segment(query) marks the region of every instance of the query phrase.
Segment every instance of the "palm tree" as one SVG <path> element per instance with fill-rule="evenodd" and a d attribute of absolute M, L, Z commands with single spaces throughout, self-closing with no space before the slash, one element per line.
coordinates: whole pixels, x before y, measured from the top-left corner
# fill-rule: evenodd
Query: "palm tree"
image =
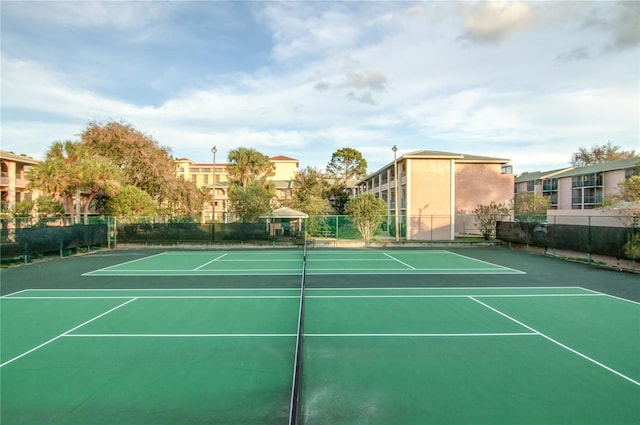
<path fill-rule="evenodd" d="M 81 203 L 81 192 L 86 194 L 83 204 L 83 214 L 86 222 L 90 204 L 98 193 L 103 192 L 108 195 L 113 195 L 120 185 L 121 179 L 121 173 L 118 167 L 110 161 L 102 157 L 91 154 L 83 143 L 69 141 L 56 141 L 47 152 L 45 160 L 34 167 L 30 173 L 31 187 L 53 195 L 54 199 L 64 202 L 66 213 L 72 213 L 71 202 L 75 195 Z"/>
<path fill-rule="evenodd" d="M 30 173 L 30 185 L 32 189 L 37 189 L 53 195 L 55 199 L 62 202 L 65 207 L 65 211 L 69 214 L 71 201 L 78 188 L 79 183 L 77 166 L 79 159 L 83 156 L 84 152 L 83 147 L 78 143 L 70 141 L 56 141 L 47 152 L 45 160 L 34 167 Z"/>
<path fill-rule="evenodd" d="M 270 162 L 269 157 L 251 148 L 241 147 L 230 151 L 228 156 L 229 162 L 228 167 L 229 175 L 232 181 L 239 182 L 242 187 L 246 189 L 251 181 L 261 182 L 268 177 L 274 175 L 274 165 Z"/>

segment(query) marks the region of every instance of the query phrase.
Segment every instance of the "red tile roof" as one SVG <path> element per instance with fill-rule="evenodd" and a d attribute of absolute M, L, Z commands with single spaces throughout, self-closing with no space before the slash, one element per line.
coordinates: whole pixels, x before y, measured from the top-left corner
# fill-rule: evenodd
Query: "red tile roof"
<path fill-rule="evenodd" d="M 271 156 L 270 160 L 281 161 L 297 161 L 296 159 L 292 158 L 283 155 L 280 155 L 272 157 Z"/>

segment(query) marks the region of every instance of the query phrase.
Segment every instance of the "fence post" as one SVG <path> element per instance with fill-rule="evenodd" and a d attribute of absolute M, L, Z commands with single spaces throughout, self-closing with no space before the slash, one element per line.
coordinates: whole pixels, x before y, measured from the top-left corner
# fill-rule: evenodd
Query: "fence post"
<path fill-rule="evenodd" d="M 430 241 L 432 245 L 433 243 L 433 215 L 431 215 L 430 218 Z"/>
<path fill-rule="evenodd" d="M 640 214 L 637 214 L 633 216 L 632 223 L 632 241 L 633 241 L 638 231 L 638 226 L 639 222 Z M 636 256 L 635 254 L 636 250 L 633 251 L 632 266 L 632 271 L 635 272 L 636 270 Z"/>
<path fill-rule="evenodd" d="M 591 221 L 591 217 L 589 214 L 588 219 L 588 241 L 587 239 L 588 247 L 588 260 L 589 264 L 592 264 L 592 245 L 591 240 L 592 236 Z"/>

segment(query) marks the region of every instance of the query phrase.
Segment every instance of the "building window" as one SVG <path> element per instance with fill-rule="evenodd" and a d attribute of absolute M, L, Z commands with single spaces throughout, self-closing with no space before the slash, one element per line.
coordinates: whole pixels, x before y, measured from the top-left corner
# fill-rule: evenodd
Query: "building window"
<path fill-rule="evenodd" d="M 543 191 L 549 191 L 556 190 L 558 189 L 557 184 L 557 180 L 556 178 L 552 178 L 550 179 L 545 179 L 541 182 L 543 182 Z"/>
<path fill-rule="evenodd" d="M 387 172 L 383 172 L 381 176 L 381 185 L 383 185 L 387 183 L 388 181 L 388 174 Z"/>
<path fill-rule="evenodd" d="M 591 209 L 599 207 L 603 201 L 603 187 L 585 187 L 583 188 L 574 188 L 572 191 L 572 209 Z"/>
<path fill-rule="evenodd" d="M 543 179 L 542 182 L 543 191 L 542 194 L 549 199 L 551 209 L 557 209 L 558 203 L 558 183 L 556 178 L 552 178 L 550 179 Z"/>
<path fill-rule="evenodd" d="M 599 172 L 597 173 L 592 173 L 574 176 L 572 178 L 572 187 L 589 187 L 602 186 L 603 182 L 603 178 L 604 172 Z"/>
<path fill-rule="evenodd" d="M 535 181 L 527 181 L 527 191 L 530 192 L 534 192 L 535 185 Z"/>

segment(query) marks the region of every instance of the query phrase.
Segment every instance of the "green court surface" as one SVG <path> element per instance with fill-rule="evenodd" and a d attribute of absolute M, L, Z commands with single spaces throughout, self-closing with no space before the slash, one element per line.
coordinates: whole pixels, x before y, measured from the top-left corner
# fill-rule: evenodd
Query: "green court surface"
<path fill-rule="evenodd" d="M 276 274 L 274 275 L 302 274 L 301 252 L 291 251 L 276 252 L 267 250 L 263 252 L 247 251 L 213 251 L 189 252 L 169 251 L 92 271 L 84 274 L 102 276 L 115 275 L 132 276 L 251 275 Z M 436 250 L 407 250 L 399 251 L 355 250 L 319 250 L 312 253 L 313 260 L 307 266 L 306 273 L 310 275 L 331 274 L 518 274 L 523 272 L 448 251 Z"/>
<path fill-rule="evenodd" d="M 640 424 L 640 305 L 633 297 L 625 298 L 587 287 L 607 276 L 607 285 L 623 293 L 637 283 L 636 276 L 607 272 L 601 274 L 581 265 L 564 265 L 538 258 L 501 251 L 311 251 L 307 258 L 302 365 L 300 424 Z M 267 251 L 184 251 L 129 254 L 116 252 L 59 261 L 1 274 L 16 286 L 0 298 L 0 421 L 9 424 L 289 424 L 300 301 L 301 251 L 271 250 Z M 29 285 L 29 276 L 49 270 L 51 279 Z M 554 268 L 564 282 L 546 282 L 545 271 Z"/>

